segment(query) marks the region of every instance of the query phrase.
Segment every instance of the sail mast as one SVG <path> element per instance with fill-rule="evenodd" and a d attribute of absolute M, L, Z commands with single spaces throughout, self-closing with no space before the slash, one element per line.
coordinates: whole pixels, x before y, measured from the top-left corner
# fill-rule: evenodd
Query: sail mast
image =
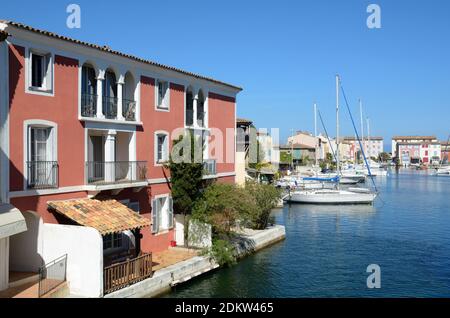
<path fill-rule="evenodd" d="M 340 161 L 339 142 L 339 86 L 340 82 L 339 75 L 336 75 L 336 149 L 337 147 L 336 151 L 337 171 L 337 175 L 340 176 Z"/>
<path fill-rule="evenodd" d="M 362 105 L 362 101 L 363 100 L 359 99 L 360 113 L 360 117 L 361 133 L 361 137 L 362 145 L 364 149 L 364 152 L 366 149 L 364 139 L 364 127 L 363 114 Z M 361 155 L 363 151 L 363 149 L 362 148 L 361 151 Z"/>
<path fill-rule="evenodd" d="M 318 147 L 317 130 L 317 105 L 318 104 L 314 103 L 314 128 L 315 146 L 315 164 L 317 168 L 318 162 Z"/>
<path fill-rule="evenodd" d="M 367 147 L 367 151 L 366 151 L 369 158 L 369 162 L 370 162 L 371 154 L 370 137 L 370 119 L 371 118 L 367 117 L 367 143 L 368 143 Z"/>

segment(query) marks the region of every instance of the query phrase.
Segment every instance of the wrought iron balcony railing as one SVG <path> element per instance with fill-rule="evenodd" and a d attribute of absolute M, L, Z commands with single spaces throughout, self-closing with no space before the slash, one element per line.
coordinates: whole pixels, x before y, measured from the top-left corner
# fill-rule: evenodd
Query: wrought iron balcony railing
<path fill-rule="evenodd" d="M 27 161 L 27 187 L 30 189 L 49 189 L 58 187 L 58 163 L 55 161 Z"/>
<path fill-rule="evenodd" d="M 194 122 L 194 113 L 192 109 L 187 109 L 185 114 L 186 118 L 186 126 L 193 126 Z"/>
<path fill-rule="evenodd" d="M 214 159 L 206 159 L 203 161 L 204 173 L 207 177 L 208 176 L 216 175 L 217 173 L 216 160 Z"/>
<path fill-rule="evenodd" d="M 200 127 L 205 127 L 205 119 L 206 113 L 204 112 L 197 112 L 197 125 Z"/>
<path fill-rule="evenodd" d="M 141 182 L 147 180 L 147 161 L 127 161 L 105 162 L 90 161 L 92 162 L 86 162 L 87 184 L 100 185 L 107 184 L 128 183 Z"/>
<path fill-rule="evenodd" d="M 116 119 L 117 117 L 117 109 L 118 99 L 115 97 L 103 96 L 103 113 L 106 119 Z"/>
<path fill-rule="evenodd" d="M 136 102 L 133 100 L 131 100 L 123 99 L 122 108 L 122 114 L 125 120 L 130 121 L 135 121 L 136 119 Z"/>
<path fill-rule="evenodd" d="M 96 116 L 97 106 L 97 95 L 91 94 L 87 94 L 83 93 L 81 96 L 81 115 L 84 117 L 94 117 Z"/>

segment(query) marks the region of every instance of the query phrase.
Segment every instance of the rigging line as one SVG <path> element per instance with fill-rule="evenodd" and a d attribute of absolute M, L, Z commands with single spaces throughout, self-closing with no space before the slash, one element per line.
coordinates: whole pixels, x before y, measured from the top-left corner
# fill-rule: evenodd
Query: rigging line
<path fill-rule="evenodd" d="M 336 161 L 337 161 L 336 155 L 334 150 L 332 146 L 331 145 L 331 141 L 328 134 L 327 130 L 322 117 L 321 114 L 320 110 L 318 108 L 318 113 L 320 120 L 325 132 L 328 142 L 329 142 L 331 151 L 333 156 Z"/>
<path fill-rule="evenodd" d="M 343 87 L 342 83 L 340 83 L 341 90 L 346 104 L 349 115 L 359 143 L 361 150 L 361 152 L 364 158 L 369 174 L 369 176 L 371 179 L 376 192 L 378 192 L 378 190 L 377 188 L 371 172 L 370 167 L 367 160 L 366 156 L 363 149 L 362 143 L 357 130 L 356 127 L 353 117 L 351 113 L 348 101 Z"/>

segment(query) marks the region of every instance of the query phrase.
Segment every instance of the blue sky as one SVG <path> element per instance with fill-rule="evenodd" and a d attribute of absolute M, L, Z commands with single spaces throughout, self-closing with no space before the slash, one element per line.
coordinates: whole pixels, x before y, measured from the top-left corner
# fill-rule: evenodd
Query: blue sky
<path fill-rule="evenodd" d="M 370 117 L 372 135 L 384 136 L 388 149 L 392 135 L 436 135 L 445 141 L 450 131 L 450 0 L 425 0 L 372 0 L 250 1 L 175 0 L 169 1 L 73 1 L 39 1 L 3 2 L 1 8 L 0 19 L 9 19 L 112 48 L 242 86 L 244 90 L 238 97 L 238 116 L 252 119 L 258 127 L 279 127 L 282 144 L 293 129 L 313 131 L 313 102 L 317 101 L 331 135 L 335 133 L 335 115 L 334 74 L 340 74 L 355 117 L 359 118 L 357 100 L 363 98 L 365 114 Z M 71 3 L 80 4 L 82 11 L 82 29 L 68 29 L 66 25 L 66 6 Z M 371 2 L 381 5 L 382 28 L 377 30 L 366 28 L 367 7 Z M 348 116 L 342 111 L 342 134 L 354 135 Z"/>

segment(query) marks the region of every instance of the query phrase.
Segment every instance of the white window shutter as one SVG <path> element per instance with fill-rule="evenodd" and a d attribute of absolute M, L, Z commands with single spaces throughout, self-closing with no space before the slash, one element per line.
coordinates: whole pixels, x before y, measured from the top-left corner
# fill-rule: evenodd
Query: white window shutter
<path fill-rule="evenodd" d="M 168 216 L 168 228 L 171 229 L 174 227 L 174 220 L 173 205 L 173 201 L 172 197 L 167 198 L 169 199 Z"/>
<path fill-rule="evenodd" d="M 157 233 L 159 228 L 159 223 L 158 225 L 159 219 L 158 215 L 159 213 L 159 200 L 155 199 L 153 200 L 152 201 L 152 233 Z"/>

